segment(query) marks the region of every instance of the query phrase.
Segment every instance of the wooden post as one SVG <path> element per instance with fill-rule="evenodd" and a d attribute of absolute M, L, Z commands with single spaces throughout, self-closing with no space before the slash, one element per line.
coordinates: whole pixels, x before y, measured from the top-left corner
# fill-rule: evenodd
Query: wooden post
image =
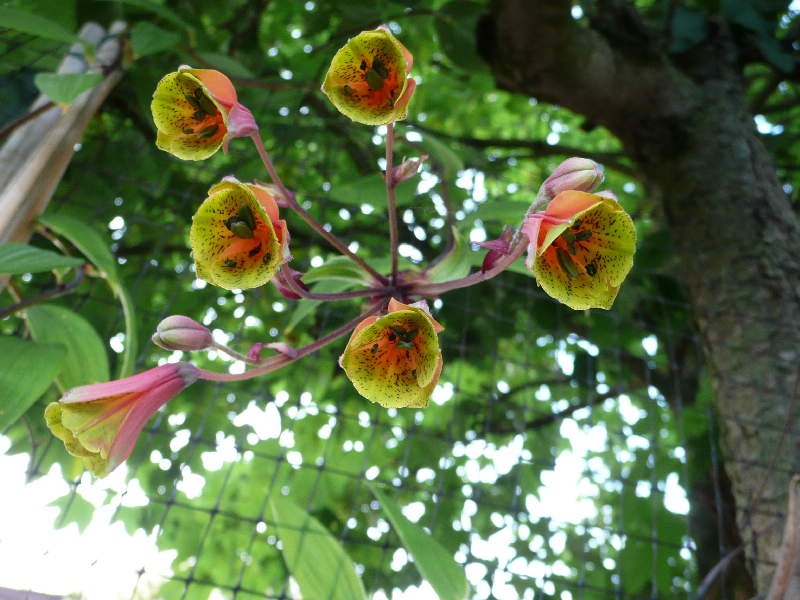
<path fill-rule="evenodd" d="M 95 52 L 95 62 L 91 65 L 84 59 L 82 46 L 74 44 L 58 69 L 58 73 L 105 72 L 104 80 L 75 99 L 65 111 L 57 105 L 43 111 L 13 131 L 0 151 L 0 243 L 13 241 L 24 242 L 29 238 L 34 220 L 43 212 L 65 171 L 89 121 L 110 91 L 122 76 L 122 42 L 118 35 L 126 29 L 126 23 L 116 21 L 108 31 L 96 23 L 88 22 L 82 28 L 78 37 L 94 45 L 99 44 Z M 50 101 L 41 95 L 32 105 L 31 112 Z M 0 291 L 6 282 L 0 279 Z"/>

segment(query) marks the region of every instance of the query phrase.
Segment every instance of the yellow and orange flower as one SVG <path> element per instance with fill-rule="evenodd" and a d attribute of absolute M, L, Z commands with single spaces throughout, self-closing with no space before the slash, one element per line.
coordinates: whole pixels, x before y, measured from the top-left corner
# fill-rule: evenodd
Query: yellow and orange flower
<path fill-rule="evenodd" d="M 291 258 L 288 250 L 289 234 L 285 221 L 279 218 L 275 191 L 272 186 L 260 184 L 243 184 L 230 176 L 211 188 L 208 196 L 194 216 L 190 232 L 190 244 L 193 251 L 197 277 L 226 289 L 246 289 L 264 285 L 274 277 L 280 266 Z"/>
<path fill-rule="evenodd" d="M 222 147 L 227 151 L 227 146 L 231 139 L 249 135 L 258 129 L 250 111 L 238 102 L 237 93 L 229 78 L 219 71 L 210 69 L 193 69 L 187 66 L 181 66 L 178 71 L 165 75 L 158 84 L 151 103 L 151 111 L 158 132 L 156 143 L 159 148 L 185 160 L 202 160 L 214 154 Z"/>
<path fill-rule="evenodd" d="M 636 232 L 632 219 L 613 198 L 572 190 L 560 192 L 548 205 L 546 210 L 529 216 L 521 229 L 529 240 L 526 265 L 547 294 L 574 309 L 600 308 L 610 309 L 623 281 L 632 267 L 636 241 Z"/>
<path fill-rule="evenodd" d="M 338 362 L 358 392 L 364 397 L 385 407 L 400 407 L 423 408 L 427 406 L 429 398 L 438 381 L 443 364 L 438 338 L 443 327 L 430 316 L 424 303 L 405 305 L 391 298 L 386 316 L 369 316 L 355 328 Z"/>
<path fill-rule="evenodd" d="M 416 86 L 415 80 L 408 76 L 413 63 L 413 58 L 409 51 L 394 37 L 385 25 L 377 29 L 363 32 L 351 39 L 335 55 L 321 89 L 340 112 L 354 121 L 368 125 L 381 125 L 404 119 L 407 114 L 408 104 Z"/>

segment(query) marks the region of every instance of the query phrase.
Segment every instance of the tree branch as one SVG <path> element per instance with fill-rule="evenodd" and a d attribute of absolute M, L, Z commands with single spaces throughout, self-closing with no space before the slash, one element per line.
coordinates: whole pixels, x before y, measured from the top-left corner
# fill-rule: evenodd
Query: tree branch
<path fill-rule="evenodd" d="M 540 140 L 532 140 L 493 138 L 477 138 L 463 135 L 449 134 L 414 122 L 408 123 L 408 125 L 420 131 L 432 134 L 440 138 L 454 141 L 470 147 L 482 149 L 490 147 L 511 149 L 520 148 L 532 150 L 532 154 L 518 157 L 535 159 L 544 156 L 581 156 L 589 158 L 617 171 L 632 176 L 637 175 L 633 168 L 621 162 L 624 155 L 619 152 L 586 151 L 585 149 L 557 144 L 552 145 Z"/>

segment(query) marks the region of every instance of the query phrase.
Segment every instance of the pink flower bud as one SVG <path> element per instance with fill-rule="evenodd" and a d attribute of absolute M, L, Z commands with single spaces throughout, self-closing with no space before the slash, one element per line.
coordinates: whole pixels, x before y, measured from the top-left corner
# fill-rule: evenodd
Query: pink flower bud
<path fill-rule="evenodd" d="M 428 157 L 428 155 L 422 155 L 421 157 L 417 157 L 406 159 L 399 165 L 392 169 L 391 178 L 393 185 L 396 185 L 411 178 L 416 175 L 421 165 Z"/>
<path fill-rule="evenodd" d="M 203 350 L 209 347 L 213 341 L 211 333 L 206 327 L 188 317 L 180 315 L 172 315 L 161 321 L 151 339 L 157 345 L 167 350 L 194 351 Z"/>
<path fill-rule="evenodd" d="M 597 163 L 589 159 L 576 157 L 564 160 L 543 183 L 540 190 L 540 195 L 545 195 L 548 200 L 553 198 L 561 192 L 572 190 L 586 192 L 592 192 L 601 184 L 604 178 L 604 174 Z"/>

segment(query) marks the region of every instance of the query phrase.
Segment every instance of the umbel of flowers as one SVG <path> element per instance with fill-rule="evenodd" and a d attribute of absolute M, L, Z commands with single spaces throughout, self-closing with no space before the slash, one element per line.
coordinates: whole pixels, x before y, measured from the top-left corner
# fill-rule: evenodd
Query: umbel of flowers
<path fill-rule="evenodd" d="M 183 160 L 206 160 L 236 137 L 250 137 L 272 183 L 244 183 L 229 175 L 211 187 L 205 200 L 200 199 L 188 234 L 197 277 L 223 289 L 253 289 L 272 283 L 276 292 L 291 300 L 364 302 L 359 315 L 305 346 L 294 348 L 285 342 L 257 343 L 244 353 L 216 342 L 208 329 L 186 315 L 171 315 L 158 324 L 152 342 L 169 351 L 196 352 L 213 349 L 245 362 L 249 368 L 242 373 L 222 373 L 197 368 L 189 362 L 165 364 L 131 377 L 74 388 L 46 408 L 45 419 L 52 433 L 97 476 L 104 476 L 128 459 L 147 420 L 172 398 L 198 379 L 225 382 L 264 376 L 350 334 L 338 362 L 360 396 L 386 407 L 426 408 L 443 370 L 443 353 L 439 338 L 443 328 L 430 312 L 425 300 L 491 279 L 528 253 L 524 263 L 546 294 L 574 309 L 610 309 L 633 263 L 636 238 L 634 224 L 610 191 L 594 193 L 604 178 L 599 165 L 585 158 L 567 158 L 542 184 L 526 213 L 515 223 L 507 225 L 498 239 L 480 244 L 488 248 L 480 270 L 448 281 L 430 282 L 429 267 L 413 272 L 398 270 L 398 225 L 394 186 L 416 174 L 425 157 L 413 157 L 394 165 L 394 122 L 405 118 L 417 83 L 410 74 L 414 58 L 385 25 L 353 37 L 335 54 L 321 89 L 343 115 L 363 125 L 386 125 L 385 182 L 388 212 L 390 272 L 378 272 L 331 231 L 316 221 L 295 199 L 295 194 L 283 183 L 265 147 L 252 113 L 240 103 L 231 79 L 217 70 L 182 67 L 158 81 L 151 105 L 159 148 Z M 303 272 L 291 268 L 290 235 L 285 215 L 302 221 L 363 272 L 364 287 L 336 293 L 314 293 L 302 282 Z"/>

